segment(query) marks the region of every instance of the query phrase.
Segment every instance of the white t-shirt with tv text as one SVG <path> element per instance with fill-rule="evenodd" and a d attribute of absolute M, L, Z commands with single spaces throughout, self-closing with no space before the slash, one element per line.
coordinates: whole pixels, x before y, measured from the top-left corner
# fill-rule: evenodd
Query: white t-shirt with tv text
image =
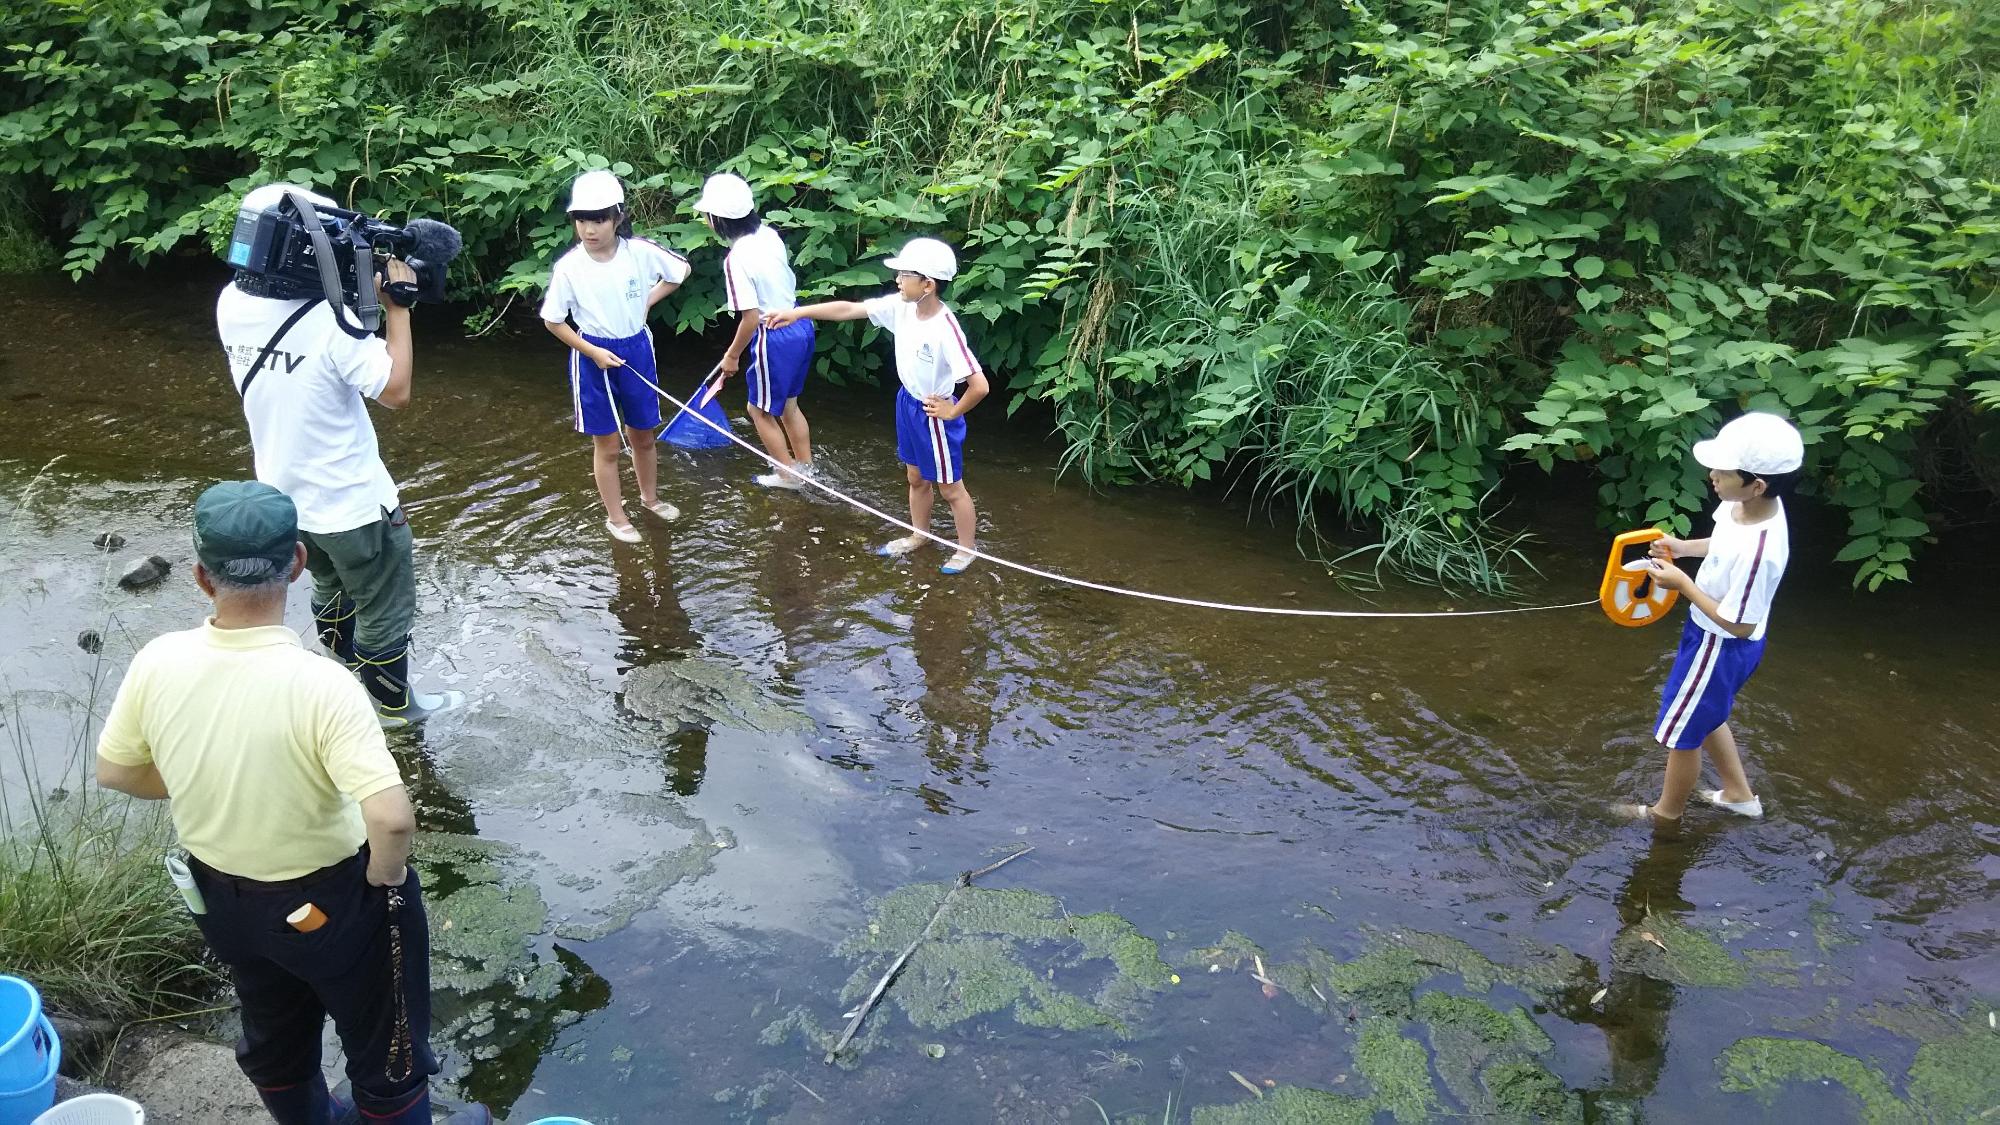
<path fill-rule="evenodd" d="M 276 343 L 241 403 L 251 432 L 256 478 L 286 493 L 296 505 L 300 530 L 324 535 L 372 524 L 399 504 L 397 488 L 379 456 L 377 439 L 364 399 L 379 397 L 390 379 L 391 359 L 381 336 L 350 337 L 336 324 L 332 308 L 321 300 Z M 254 297 L 231 284 L 223 289 L 216 306 L 217 330 L 238 392 L 261 351 L 302 301 Z M 357 323 L 350 309 L 347 321 Z"/>

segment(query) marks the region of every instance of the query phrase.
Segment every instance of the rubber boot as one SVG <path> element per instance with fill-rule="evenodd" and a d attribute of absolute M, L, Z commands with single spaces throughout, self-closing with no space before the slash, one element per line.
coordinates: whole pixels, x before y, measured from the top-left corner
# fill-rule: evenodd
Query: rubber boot
<path fill-rule="evenodd" d="M 258 1095 L 277 1125 L 331 1125 L 334 1119 L 334 1107 L 323 1077 L 316 1074 L 311 1080 L 289 1086 L 272 1088 L 258 1087 Z"/>
<path fill-rule="evenodd" d="M 354 640 L 355 621 L 357 610 L 351 599 L 343 597 L 333 603 L 324 605 L 316 604 L 312 607 L 319 641 L 329 654 L 352 670 L 357 667 Z"/>
<path fill-rule="evenodd" d="M 464 703 L 464 695 L 456 690 L 433 694 L 415 692 L 410 686 L 408 668 L 409 660 L 407 642 L 395 649 L 377 652 L 356 648 L 361 680 L 375 703 L 381 727 L 386 730 L 399 729 L 419 724 L 435 714 L 456 708 Z"/>

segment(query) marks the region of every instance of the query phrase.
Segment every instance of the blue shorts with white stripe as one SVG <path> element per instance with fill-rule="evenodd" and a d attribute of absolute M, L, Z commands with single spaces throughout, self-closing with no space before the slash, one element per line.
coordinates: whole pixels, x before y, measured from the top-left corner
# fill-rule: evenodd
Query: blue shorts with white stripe
<path fill-rule="evenodd" d="M 1757 669 L 1766 641 L 1719 636 L 1702 628 L 1691 617 L 1686 621 L 1671 671 L 1664 688 L 1654 736 L 1660 744 L 1674 750 L 1698 749 L 1707 735 L 1727 721 L 1736 695 Z"/>

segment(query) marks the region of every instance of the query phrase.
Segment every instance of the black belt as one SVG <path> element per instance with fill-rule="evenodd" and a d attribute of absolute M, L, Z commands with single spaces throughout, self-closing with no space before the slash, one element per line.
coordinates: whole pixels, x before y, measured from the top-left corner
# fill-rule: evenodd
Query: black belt
<path fill-rule="evenodd" d="M 206 877 L 233 886 L 240 891 L 256 893 L 286 892 L 316 885 L 338 874 L 349 865 L 366 860 L 368 850 L 365 844 L 353 855 L 297 878 L 275 881 L 265 881 L 236 876 L 216 869 L 190 854 L 188 860 L 189 866 Z"/>

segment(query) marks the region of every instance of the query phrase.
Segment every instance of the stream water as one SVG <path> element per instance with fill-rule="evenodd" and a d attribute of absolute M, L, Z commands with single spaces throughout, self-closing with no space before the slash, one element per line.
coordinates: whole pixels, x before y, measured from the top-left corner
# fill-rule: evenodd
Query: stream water
<path fill-rule="evenodd" d="M 446 316 L 420 315 L 415 404 L 376 422 L 418 538 L 420 676 L 468 692 L 473 706 L 392 742 L 420 802 L 439 950 L 439 1039 L 453 1084 L 522 1120 L 564 1112 L 599 1122 L 1412 1121 L 1457 1114 L 1662 1121 L 1968 1119 L 2000 1101 L 1995 879 L 2000 873 L 2000 654 L 1990 555 L 1966 549 L 1927 562 L 1916 589 L 1857 596 L 1831 560 L 1841 529 L 1806 505 L 1765 663 L 1738 706 L 1735 729 L 1769 814 L 1757 823 L 1695 809 L 1678 841 L 1604 816 L 1608 801 L 1650 799 L 1662 762 L 1646 736 L 1675 635 L 1613 627 L 1594 609 L 1463 620 L 1313 621 L 1185 610 L 1091 593 L 986 566 L 944 579 L 936 552 L 892 564 L 866 550 L 892 533 L 835 504 L 756 488 L 746 454 L 662 452 L 662 491 L 687 513 L 629 548 L 604 536 L 554 343 L 539 334 L 466 342 Z M 81 725 L 140 643 L 198 621 L 205 604 L 187 576 L 189 508 L 203 486 L 250 473 L 248 440 L 212 336 L 208 283 L 0 281 L 9 336 L 0 347 L 0 683 L 14 731 L 0 780 L 12 793 L 74 782 Z M 993 406 L 973 414 L 967 469 L 989 550 L 1073 575 L 1215 600 L 1338 608 L 1437 609 L 1454 604 L 1430 589 L 1394 587 L 1363 600 L 1227 500 L 1144 489 L 1100 495 L 1055 478 L 1056 451 Z M 894 511 L 902 506 L 888 391 L 815 387 L 805 401 L 829 478 Z M 1540 533 L 1525 603 L 1590 598 L 1605 536 L 1576 505 L 1548 497 L 1508 513 Z M 825 1042 L 956 876 L 1025 843 L 1036 850 L 982 880 L 879 1006 L 845 1066 L 822 1065 Z M 166 584 L 131 595 L 110 580 L 146 552 L 174 561 Z M 669 371 L 707 364 L 663 340 Z M 91 545 L 106 530 L 128 541 L 108 557 Z"/>

